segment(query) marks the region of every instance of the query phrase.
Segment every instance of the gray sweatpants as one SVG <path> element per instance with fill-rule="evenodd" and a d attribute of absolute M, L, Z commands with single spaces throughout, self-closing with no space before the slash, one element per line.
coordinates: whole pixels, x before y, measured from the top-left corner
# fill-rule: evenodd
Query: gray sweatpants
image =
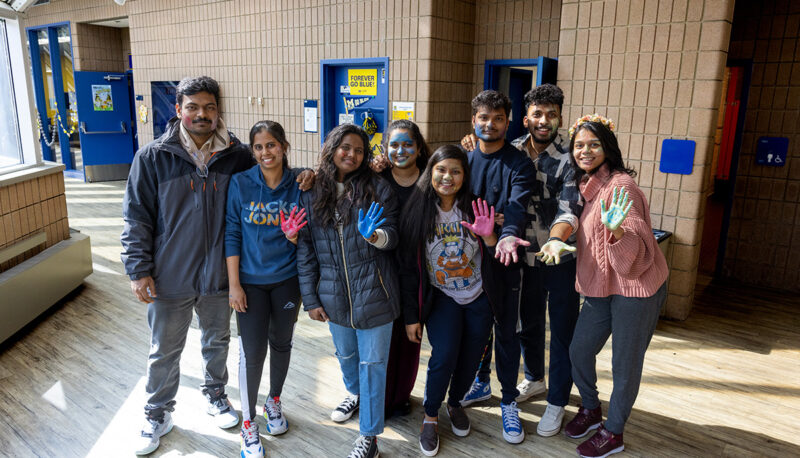
<path fill-rule="evenodd" d="M 226 364 L 230 335 L 230 320 L 231 312 L 227 294 L 213 296 L 202 296 L 178 299 L 157 299 L 152 303 L 148 304 L 147 315 L 151 336 L 146 378 L 147 403 L 145 407 L 145 414 L 153 418 L 160 418 L 165 410 L 173 411 L 180 380 L 180 357 L 184 348 L 193 310 L 197 313 L 200 330 L 204 376 L 204 382 L 201 386 L 204 393 L 222 393 L 228 380 Z"/>
<path fill-rule="evenodd" d="M 574 382 L 580 393 L 583 407 L 589 409 L 597 408 L 600 404 L 597 388 L 596 357 L 612 333 L 612 368 L 613 388 L 609 404 L 607 420 L 604 424 L 605 428 L 616 434 L 622 434 L 639 390 L 645 354 L 657 324 L 660 310 L 666 298 L 666 283 L 653 296 L 645 298 L 633 298 L 616 295 L 605 297 L 586 297 L 577 322 L 569 353 L 572 364 L 572 374 Z"/>

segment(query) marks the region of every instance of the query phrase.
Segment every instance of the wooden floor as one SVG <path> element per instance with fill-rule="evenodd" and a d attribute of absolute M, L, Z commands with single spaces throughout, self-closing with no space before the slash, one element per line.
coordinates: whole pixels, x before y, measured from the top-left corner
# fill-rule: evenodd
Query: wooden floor
<path fill-rule="evenodd" d="M 71 226 L 91 235 L 95 273 L 76 291 L 13 340 L 0 346 L 0 456 L 129 456 L 131 438 L 138 433 L 143 415 L 143 376 L 149 343 L 144 306 L 133 299 L 119 259 L 123 183 L 87 184 L 69 179 L 66 186 Z M 800 324 L 799 298 L 746 287 L 709 285 L 701 279 L 694 312 L 686 322 L 661 322 L 648 352 L 641 390 L 625 433 L 626 452 L 630 456 L 800 456 Z M 288 433 L 278 438 L 262 435 L 269 456 L 346 456 L 357 431 L 357 419 L 340 426 L 327 419 L 330 411 L 345 393 L 327 328 L 302 314 L 296 332 L 292 362 L 282 400 L 291 426 Z M 545 439 L 535 434 L 536 425 L 546 405 L 541 397 L 521 405 L 527 438 L 522 445 L 508 445 L 502 438 L 497 397 L 468 410 L 474 427 L 468 438 L 455 438 L 445 414 L 441 422 L 441 457 L 572 456 L 578 442 L 561 435 Z M 197 388 L 201 377 L 198 330 L 193 324 L 181 365 L 182 378 L 174 417 L 176 428 L 164 438 L 155 456 L 237 456 L 239 449 L 238 429 L 223 431 L 210 425 Z M 414 397 L 414 412 L 408 417 L 390 420 L 380 440 L 382 456 L 419 456 L 417 438 L 422 413 L 421 402 L 429 346 L 425 345 Z M 599 387 L 605 408 L 610 390 L 610 343 L 598 357 Z M 237 374 L 232 372 L 228 391 L 235 406 L 239 408 Z M 232 341 L 227 366 L 237 366 L 238 342 Z M 574 389 L 567 416 L 573 416 L 579 400 Z M 261 388 L 261 403 L 266 392 L 266 381 Z M 500 386 L 494 381 L 493 390 L 497 395 Z"/>

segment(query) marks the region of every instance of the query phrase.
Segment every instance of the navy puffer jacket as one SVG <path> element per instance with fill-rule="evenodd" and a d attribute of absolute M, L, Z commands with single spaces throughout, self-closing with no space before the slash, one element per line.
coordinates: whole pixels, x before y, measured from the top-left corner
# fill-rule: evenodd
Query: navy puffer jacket
<path fill-rule="evenodd" d="M 367 242 L 357 230 L 358 209 L 355 205 L 351 209 L 350 222 L 340 228 L 335 224 L 324 226 L 315 223 L 312 205 L 315 188 L 300 195 L 300 206 L 306 209 L 308 225 L 300 231 L 298 242 L 297 267 L 305 311 L 322 307 L 332 322 L 338 325 L 359 329 L 369 329 L 391 322 L 400 315 L 399 288 L 396 262 L 392 251 L 396 246 L 399 240 L 397 229 L 399 211 L 396 198 L 388 183 L 376 175 L 373 180 L 379 203 L 383 206 L 385 222 L 380 228 L 386 233 L 388 244 L 381 250 Z M 366 213 L 369 203 L 362 207 Z"/>

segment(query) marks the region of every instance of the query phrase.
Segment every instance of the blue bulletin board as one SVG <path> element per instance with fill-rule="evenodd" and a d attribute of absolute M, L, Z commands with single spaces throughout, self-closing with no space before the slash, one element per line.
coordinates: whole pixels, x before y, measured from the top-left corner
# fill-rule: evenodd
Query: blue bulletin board
<path fill-rule="evenodd" d="M 762 136 L 757 140 L 756 160 L 756 164 L 761 165 L 777 167 L 785 166 L 789 141 L 788 137 L 770 137 Z"/>
<path fill-rule="evenodd" d="M 688 175 L 692 173 L 695 150 L 696 145 L 694 141 L 690 140 L 665 139 L 662 143 L 661 159 L 659 169 L 662 173 L 671 173 Z"/>

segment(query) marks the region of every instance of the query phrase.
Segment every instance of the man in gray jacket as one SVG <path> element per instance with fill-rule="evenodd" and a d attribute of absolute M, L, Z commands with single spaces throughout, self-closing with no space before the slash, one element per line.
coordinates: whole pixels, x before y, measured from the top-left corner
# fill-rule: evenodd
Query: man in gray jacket
<path fill-rule="evenodd" d="M 173 425 L 170 413 L 174 408 L 180 377 L 179 364 L 194 310 L 197 314 L 201 335 L 204 377 L 201 388 L 208 402 L 207 411 L 221 429 L 236 426 L 240 419 L 224 392 L 228 377 L 226 365 L 230 335 L 230 310 L 227 294 L 228 283 L 224 252 L 224 227 L 227 189 L 231 176 L 250 167 L 254 163 L 248 148 L 227 130 L 218 112 L 219 86 L 211 77 L 182 79 L 177 88 L 177 117 L 171 120 L 164 135 L 138 150 L 132 163 L 123 204 L 124 229 L 121 238 L 123 249 L 121 256 L 135 296 L 147 305 L 147 318 L 151 333 L 146 379 L 147 403 L 145 407 L 146 420 L 135 448 L 136 454 L 149 454 L 158 447 L 160 437 L 169 432 Z"/>

